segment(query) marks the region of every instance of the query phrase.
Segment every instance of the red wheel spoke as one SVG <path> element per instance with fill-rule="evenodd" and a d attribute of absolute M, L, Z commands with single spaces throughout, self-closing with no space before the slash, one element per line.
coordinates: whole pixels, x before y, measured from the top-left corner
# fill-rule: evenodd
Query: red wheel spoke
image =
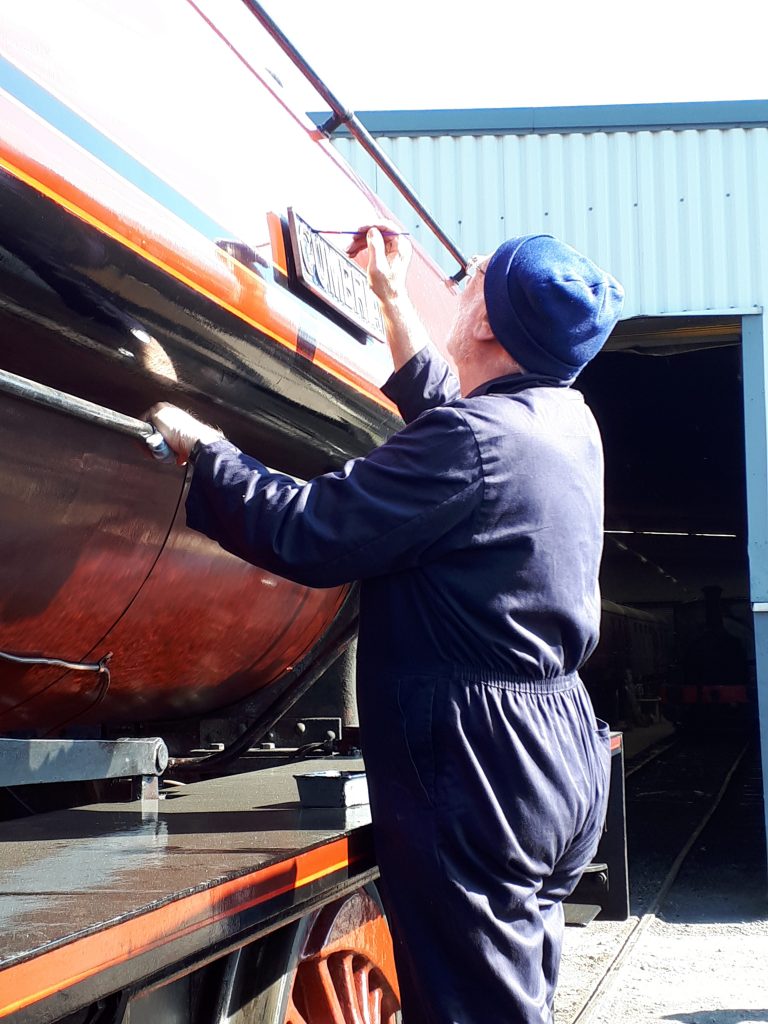
<path fill-rule="evenodd" d="M 354 966 L 354 956 L 351 951 L 341 956 L 335 957 L 332 962 L 333 966 L 331 973 L 335 980 L 338 998 L 345 1015 L 344 1018 L 345 1024 L 366 1024 L 360 1012 Z"/>
<path fill-rule="evenodd" d="M 376 987 L 370 992 L 369 999 L 369 1014 L 371 1024 L 381 1024 L 381 1021 L 383 996 L 381 988 Z"/>
<path fill-rule="evenodd" d="M 318 964 L 318 971 L 322 979 L 328 1011 L 328 1024 L 350 1024 L 341 1003 L 340 995 L 331 972 L 328 960 L 321 960 Z"/>
<path fill-rule="evenodd" d="M 371 968 L 371 964 L 365 964 L 358 969 L 355 973 L 355 991 L 358 1007 L 364 1024 L 373 1024 L 378 1019 L 371 1016 L 371 1008 L 369 978 Z"/>

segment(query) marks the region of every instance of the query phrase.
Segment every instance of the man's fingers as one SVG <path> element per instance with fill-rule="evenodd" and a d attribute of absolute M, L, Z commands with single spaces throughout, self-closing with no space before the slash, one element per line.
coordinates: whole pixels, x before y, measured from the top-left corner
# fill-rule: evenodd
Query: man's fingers
<path fill-rule="evenodd" d="M 367 264 L 369 284 L 373 292 L 380 300 L 384 301 L 404 292 L 406 273 L 412 253 L 412 245 L 406 234 L 389 221 L 359 228 L 346 252 L 354 257 L 367 248 L 368 259 Z"/>
<path fill-rule="evenodd" d="M 168 403 L 159 403 L 148 411 L 147 416 L 177 456 L 180 464 L 186 462 L 192 449 L 198 440 L 205 444 L 209 444 L 221 439 L 223 435 L 218 429 L 199 420 L 188 412 Z"/>
<path fill-rule="evenodd" d="M 182 465 L 186 463 L 190 449 L 184 442 L 183 431 L 179 429 L 179 420 L 189 415 L 170 403 L 162 402 L 154 405 L 145 412 L 144 418 L 151 423 L 175 454 L 177 464 Z"/>
<path fill-rule="evenodd" d="M 367 234 L 371 228 L 376 228 L 389 243 L 390 238 L 396 239 L 403 236 L 402 229 L 393 222 L 384 220 L 373 224 L 362 225 L 355 234 L 346 251 L 349 256 L 353 258 L 366 248 L 367 244 Z"/>
<path fill-rule="evenodd" d="M 354 259 L 361 251 L 367 248 L 367 238 L 366 240 L 367 229 L 361 229 L 353 238 L 346 250 L 347 255 Z"/>
<path fill-rule="evenodd" d="M 396 235 L 386 239 L 388 252 L 390 241 L 393 247 L 393 252 L 400 258 L 404 271 L 410 263 L 413 251 L 413 246 L 411 241 L 407 234 L 403 233 Z"/>
<path fill-rule="evenodd" d="M 170 403 L 165 402 L 161 402 L 153 405 L 145 411 L 143 418 L 148 421 L 152 421 L 153 417 L 165 408 L 170 407 Z"/>
<path fill-rule="evenodd" d="M 154 405 L 149 409 L 145 415 L 147 419 L 155 425 L 160 431 L 167 430 L 169 431 L 177 429 L 178 423 L 189 415 L 179 408 L 170 403 L 162 402 Z"/>
<path fill-rule="evenodd" d="M 388 270 L 388 263 L 384 240 L 380 230 L 375 226 L 368 229 L 366 236 L 367 245 L 369 256 L 369 265 L 368 263 L 369 276 L 382 273 Z"/>

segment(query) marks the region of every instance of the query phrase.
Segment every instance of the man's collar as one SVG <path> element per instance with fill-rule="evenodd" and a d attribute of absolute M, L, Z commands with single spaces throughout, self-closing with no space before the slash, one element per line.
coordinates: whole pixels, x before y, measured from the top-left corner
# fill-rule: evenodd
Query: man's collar
<path fill-rule="evenodd" d="M 563 381 L 555 377 L 532 373 L 517 373 L 492 379 L 480 385 L 467 395 L 468 398 L 497 393 L 506 394 L 513 394 L 526 389 L 536 387 L 555 387 L 562 388 L 570 386 L 570 382 Z"/>

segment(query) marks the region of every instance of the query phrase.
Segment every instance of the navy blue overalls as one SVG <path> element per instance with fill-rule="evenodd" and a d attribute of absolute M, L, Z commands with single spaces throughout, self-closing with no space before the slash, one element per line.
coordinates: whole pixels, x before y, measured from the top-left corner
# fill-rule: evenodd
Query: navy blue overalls
<path fill-rule="evenodd" d="M 187 505 L 188 522 L 232 552 L 279 575 L 316 588 L 362 580 L 358 656 L 358 700 L 383 897 L 393 930 L 405 1024 L 534 1024 L 551 1021 L 563 926 L 562 903 L 595 851 L 604 814 L 609 760 L 608 727 L 598 726 L 577 671 L 596 644 L 601 611 L 597 579 L 602 546 L 602 452 L 598 429 L 580 394 L 549 378 L 519 373 L 487 383 L 463 399 L 443 359 L 425 348 L 389 379 L 384 390 L 400 407 L 406 427 L 369 455 L 301 486 L 221 441 L 199 449 Z"/>

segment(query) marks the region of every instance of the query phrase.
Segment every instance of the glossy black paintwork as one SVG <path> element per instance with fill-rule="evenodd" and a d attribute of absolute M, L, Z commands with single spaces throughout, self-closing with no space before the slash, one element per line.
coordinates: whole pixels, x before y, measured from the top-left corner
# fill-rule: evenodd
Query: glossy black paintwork
<path fill-rule="evenodd" d="M 281 469 L 307 477 L 371 449 L 399 424 L 391 413 L 208 299 L 11 176 L 0 172 L 0 364 L 5 368 L 135 416 L 156 400 L 175 401 L 218 422 L 235 441 Z M 132 331 L 145 332 L 157 341 L 154 354 Z M 178 378 L 176 384 L 163 378 L 164 356 Z M 349 334 L 351 349 L 362 344 Z"/>

